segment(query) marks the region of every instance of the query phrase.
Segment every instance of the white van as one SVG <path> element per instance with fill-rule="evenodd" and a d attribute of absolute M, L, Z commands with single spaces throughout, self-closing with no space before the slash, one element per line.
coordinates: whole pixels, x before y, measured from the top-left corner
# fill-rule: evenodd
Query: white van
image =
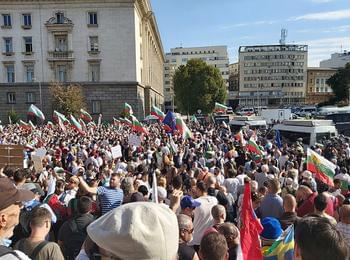
<path fill-rule="evenodd" d="M 309 106 L 305 107 L 301 108 L 301 109 L 298 113 L 299 116 L 303 117 L 307 116 L 311 116 L 315 114 L 316 114 L 317 110 L 318 109 L 314 106 Z"/>
<path fill-rule="evenodd" d="M 253 115 L 255 114 L 254 109 L 255 108 L 241 108 L 237 113 L 238 115 L 243 116 L 248 116 Z"/>
<path fill-rule="evenodd" d="M 307 146 L 312 146 L 317 143 L 321 143 L 323 138 L 325 137 L 328 139 L 335 136 L 338 134 L 334 124 L 332 120 L 309 120 L 298 119 L 294 120 L 287 120 L 282 123 L 284 124 L 278 124 L 273 127 L 274 131 L 279 129 L 283 144 L 283 140 L 289 142 L 287 143 L 292 143 L 296 142 L 298 138 L 303 138 L 303 143 Z"/>
<path fill-rule="evenodd" d="M 231 131 L 235 132 L 239 131 L 242 127 L 247 126 L 249 126 L 250 129 L 253 129 L 266 130 L 267 124 L 266 125 L 266 120 L 263 120 L 263 118 L 255 116 L 235 116 L 231 121 L 230 119 L 229 124 Z"/>

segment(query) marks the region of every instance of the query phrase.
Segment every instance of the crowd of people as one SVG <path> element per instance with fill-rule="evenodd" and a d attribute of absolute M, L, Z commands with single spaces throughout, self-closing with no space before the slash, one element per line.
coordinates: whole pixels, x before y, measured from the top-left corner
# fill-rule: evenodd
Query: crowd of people
<path fill-rule="evenodd" d="M 84 135 L 69 127 L 64 131 L 57 125 L 38 126 L 34 129 L 24 129 L 14 125 L 5 125 L 0 134 L 1 145 L 13 144 L 25 146 L 24 167 L 17 168 L 6 167 L 1 170 L 0 187 L 0 259 L 170 259 L 248 259 L 246 243 L 242 248 L 241 233 L 246 224 L 241 218 L 245 187 L 249 187 L 253 216 L 260 220 L 262 227 L 259 237 L 261 257 L 256 259 L 271 259 L 265 255 L 284 233 L 293 227 L 295 244 L 291 255 L 286 254 L 284 259 L 350 259 L 350 183 L 346 183 L 350 166 L 350 138 L 343 136 L 327 139 L 311 149 L 336 165 L 333 187 L 321 182 L 308 170 L 305 162 L 306 154 L 302 141 L 294 143 L 285 143 L 279 148 L 272 139 L 248 127 L 242 129 L 244 140 L 254 139 L 264 153 L 260 157 L 246 150 L 241 139 L 224 124 L 216 125 L 193 122 L 188 124 L 193 137 L 185 139 L 177 131 L 169 133 L 158 123 L 146 125 L 148 134 L 137 134 L 127 124 L 91 125 Z M 42 167 L 37 167 L 32 158 L 38 149 L 44 149 L 45 153 L 41 158 Z M 130 142 L 130 135 L 139 138 L 140 145 Z M 113 151 L 114 147 L 121 152 L 118 157 Z"/>

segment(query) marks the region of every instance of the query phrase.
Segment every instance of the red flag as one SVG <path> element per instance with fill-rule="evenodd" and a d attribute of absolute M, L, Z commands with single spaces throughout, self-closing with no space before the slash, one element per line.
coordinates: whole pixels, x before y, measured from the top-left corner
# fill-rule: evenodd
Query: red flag
<path fill-rule="evenodd" d="M 259 234 L 262 232 L 263 228 L 259 220 L 256 216 L 252 206 L 251 196 L 251 192 L 250 183 L 245 183 L 244 194 L 242 208 L 241 216 L 242 222 L 242 227 L 240 231 L 241 237 L 241 244 L 242 252 L 244 260 L 252 260 L 250 259 L 259 260 L 263 258 L 260 247 Z"/>

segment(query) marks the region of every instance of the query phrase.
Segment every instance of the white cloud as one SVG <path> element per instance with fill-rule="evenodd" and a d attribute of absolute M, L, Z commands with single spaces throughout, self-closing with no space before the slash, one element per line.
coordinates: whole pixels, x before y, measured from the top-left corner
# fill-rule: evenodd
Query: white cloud
<path fill-rule="evenodd" d="M 263 20 L 259 21 L 243 23 L 239 23 L 230 25 L 221 26 L 220 29 L 222 30 L 226 30 L 234 28 L 247 27 L 251 26 L 264 25 L 270 25 L 276 23 L 277 23 L 277 21 L 267 20 Z"/>
<path fill-rule="evenodd" d="M 308 61 L 308 66 L 319 66 L 320 61 L 325 59 L 329 59 L 332 53 L 339 52 L 340 52 L 341 48 L 341 46 L 343 50 L 348 49 L 350 49 L 350 37 L 338 37 L 334 38 L 326 38 L 303 41 L 300 41 L 299 44 L 307 44 L 308 46 L 308 52 L 309 56 Z"/>
<path fill-rule="evenodd" d="M 297 30 L 294 32 L 301 33 L 336 33 L 340 33 L 350 31 L 350 25 L 342 25 L 340 26 L 331 27 L 323 28 L 318 28 L 314 29 L 310 28 L 311 29 L 305 29 Z"/>
<path fill-rule="evenodd" d="M 335 0 L 311 0 L 311 2 L 318 3 L 326 3 L 334 1 Z"/>
<path fill-rule="evenodd" d="M 294 17 L 289 18 L 288 20 L 291 21 L 310 20 L 334 20 L 349 19 L 350 17 L 350 9 L 346 9 L 342 10 L 326 12 L 312 13 L 311 13 L 300 16 Z"/>

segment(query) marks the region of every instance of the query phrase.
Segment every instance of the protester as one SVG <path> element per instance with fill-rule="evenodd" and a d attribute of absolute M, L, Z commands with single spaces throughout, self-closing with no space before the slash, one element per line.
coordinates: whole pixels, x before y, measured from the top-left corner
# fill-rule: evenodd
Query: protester
<path fill-rule="evenodd" d="M 23 252 L 27 255 L 34 260 L 49 260 L 51 259 L 64 260 L 60 247 L 57 243 L 51 242 L 46 241 L 46 237 L 50 231 L 51 227 L 51 213 L 45 208 L 37 207 L 32 210 L 30 218 L 30 224 L 31 232 L 29 237 L 21 239 L 16 244 L 14 248 Z"/>
<path fill-rule="evenodd" d="M 187 215 L 181 214 L 180 213 L 177 217 L 179 228 L 179 240 L 178 259 L 181 260 L 199 260 L 198 256 L 194 249 L 186 244 L 192 240 L 193 228 L 192 218 Z"/>
<path fill-rule="evenodd" d="M 329 222 L 329 220 L 325 218 L 313 217 L 307 217 L 300 220 L 296 226 L 295 235 L 295 260 L 307 260 L 316 259 L 320 260 L 337 259 L 349 259 L 350 255 L 350 248 L 346 241 L 343 237 L 340 232 L 336 230 L 335 226 Z"/>
<path fill-rule="evenodd" d="M 216 232 L 212 232 L 210 233 L 205 235 L 202 239 L 200 245 L 199 255 L 200 259 L 205 260 L 210 260 L 214 259 L 219 260 L 224 260 L 227 258 L 228 252 L 228 248 L 226 240 L 224 236 L 223 235 Z"/>

